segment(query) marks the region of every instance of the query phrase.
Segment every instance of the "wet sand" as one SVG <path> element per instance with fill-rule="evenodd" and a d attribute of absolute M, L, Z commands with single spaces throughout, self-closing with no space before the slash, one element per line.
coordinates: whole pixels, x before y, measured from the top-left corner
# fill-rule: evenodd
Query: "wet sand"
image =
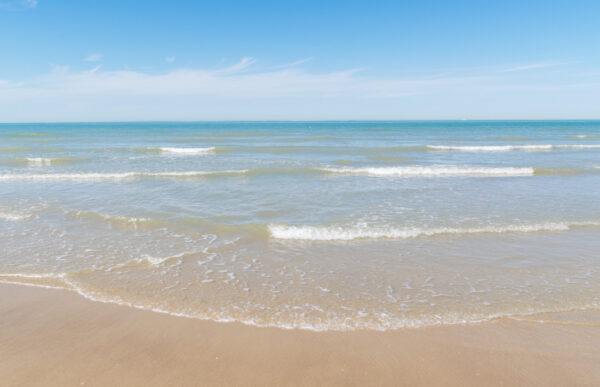
<path fill-rule="evenodd" d="M 519 320 L 506 318 L 479 324 L 449 326 L 381 332 L 368 331 L 336 332 L 289 331 L 273 328 L 258 328 L 235 323 L 219 323 L 183 318 L 111 304 L 93 302 L 68 291 L 0 283 L 0 384 L 8 386 L 184 386 L 207 385 L 438 385 L 442 386 L 531 385 L 545 386 L 600 385 L 600 312 L 595 311 L 539 315 Z"/>

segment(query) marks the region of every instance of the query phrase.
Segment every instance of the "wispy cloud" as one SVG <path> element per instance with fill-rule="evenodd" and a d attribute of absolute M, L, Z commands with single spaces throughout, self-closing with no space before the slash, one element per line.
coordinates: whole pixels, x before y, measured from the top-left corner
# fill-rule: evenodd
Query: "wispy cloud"
<path fill-rule="evenodd" d="M 97 71 L 101 69 L 102 65 L 98 65 L 88 71 L 88 73 L 93 74 L 91 73 L 96 73 Z"/>
<path fill-rule="evenodd" d="M 248 68 L 257 62 L 258 60 L 254 58 L 250 57 L 243 57 L 239 62 L 231 66 L 224 68 L 220 70 L 219 71 L 223 73 L 233 73 L 241 71 Z"/>
<path fill-rule="evenodd" d="M 517 66 L 506 68 L 500 71 L 505 73 L 512 72 L 516 72 L 533 70 L 547 68 L 556 67 L 564 64 L 565 63 L 551 62 L 548 62 L 544 63 L 535 63 Z"/>
<path fill-rule="evenodd" d="M 90 54 L 84 58 L 84 61 L 93 62 L 101 60 L 103 56 L 103 54 L 97 53 L 93 53 L 91 54 Z"/>
<path fill-rule="evenodd" d="M 0 9 L 16 10 L 23 9 L 31 9 L 36 8 L 38 4 L 38 0 L 14 0 L 12 1 L 0 1 Z"/>
<path fill-rule="evenodd" d="M 273 67 L 275 68 L 286 68 L 298 66 L 305 63 L 312 61 L 314 59 L 313 57 L 309 57 L 309 58 L 300 59 L 293 62 L 288 63 L 278 66 Z"/>
<path fill-rule="evenodd" d="M 539 101 L 562 101 L 570 95 L 587 93 L 586 101 L 596 101 L 600 95 L 599 76 L 583 80 L 579 78 L 537 77 L 525 78 L 512 72 L 502 73 L 495 68 L 477 75 L 404 77 L 373 75 L 359 69 L 323 72 L 308 71 L 297 65 L 274 68 L 249 68 L 258 61 L 249 56 L 232 65 L 214 69 L 176 69 L 162 73 L 125 70 L 106 70 L 98 65 L 90 70 L 75 71 L 65 66 L 56 66 L 47 74 L 29 79 L 0 81 L 0 116 L 4 120 L 31 120 L 31 112 L 35 111 L 40 120 L 70 120 L 253 119 L 298 119 L 423 118 L 439 118 L 442 111 L 447 113 L 441 118 L 451 118 L 453 113 L 463 117 L 494 117 L 494 111 L 507 112 L 508 107 L 517 112 L 531 113 L 519 99 L 544 98 Z M 489 104 L 490 97 L 503 102 Z M 560 98 L 548 99 L 548 95 L 565 96 Z M 554 106 L 549 112 L 557 111 Z"/>
<path fill-rule="evenodd" d="M 170 56 L 165 58 L 165 62 L 170 63 L 171 63 L 175 62 L 175 58 L 176 60 L 175 56 Z"/>
<path fill-rule="evenodd" d="M 300 99 L 311 104 L 321 99 L 320 107 L 326 107 L 328 102 L 345 99 L 362 100 L 400 98 L 411 95 L 426 94 L 446 89 L 457 88 L 479 82 L 474 78 L 407 79 L 363 77 L 356 69 L 321 73 L 308 72 L 295 67 L 248 72 L 244 71 L 257 61 L 248 57 L 231 66 L 216 69 L 180 69 L 161 74 L 154 74 L 128 70 L 102 71 L 100 66 L 84 71 L 72 71 L 67 67 L 55 66 L 52 72 L 38 78 L 16 82 L 10 82 L 0 85 L 0 117 L 10 110 L 6 103 L 16 104 L 26 102 L 40 111 L 47 110 L 55 117 L 61 112 L 71 119 L 90 109 L 95 112 L 122 111 L 133 104 L 136 111 L 150 109 L 146 112 L 153 115 L 162 110 L 168 116 L 165 105 L 173 106 L 169 109 L 181 110 L 182 116 L 188 117 L 191 113 L 198 114 L 198 106 L 211 114 L 228 106 L 244 105 L 243 109 L 256 104 L 270 106 Z M 69 107 L 76 110 L 67 115 Z M 156 107 L 161 100 L 162 107 Z"/>

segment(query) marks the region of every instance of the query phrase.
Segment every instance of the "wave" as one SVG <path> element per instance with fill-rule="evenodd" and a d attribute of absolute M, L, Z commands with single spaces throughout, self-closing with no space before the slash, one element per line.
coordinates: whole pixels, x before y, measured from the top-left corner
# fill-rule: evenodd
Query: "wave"
<path fill-rule="evenodd" d="M 449 234 L 472 234 L 495 233 L 517 233 L 547 231 L 568 231 L 573 227 L 600 226 L 600 222 L 549 222 L 551 223 L 519 224 L 495 226 L 488 226 L 476 228 L 408 228 L 386 227 L 366 227 L 352 226 L 348 227 L 338 226 L 302 226 L 280 225 L 273 224 L 268 226 L 271 236 L 276 239 L 295 240 L 330 241 L 339 240 L 344 241 L 358 239 L 402 239 Z"/>
<path fill-rule="evenodd" d="M 199 155 L 204 155 L 228 152 L 228 148 L 216 147 L 144 147 L 142 148 L 102 148 L 101 151 L 118 152 L 129 152 L 147 154 L 174 155 L 186 156 Z"/>
<path fill-rule="evenodd" d="M 192 252 L 183 252 L 169 256 L 161 257 L 152 256 L 147 254 L 142 255 L 139 259 L 133 261 L 140 263 L 145 262 L 152 266 L 156 267 L 161 265 L 166 262 L 173 259 L 179 259 L 185 256 L 197 254 L 203 251 L 196 251 Z"/>
<path fill-rule="evenodd" d="M 274 154 L 329 154 L 350 155 L 379 154 L 385 152 L 399 152 L 424 151 L 428 150 L 426 146 L 403 146 L 381 147 L 357 147 L 333 146 L 319 146 L 297 145 L 295 146 L 243 146 L 221 147 L 217 147 L 215 152 L 220 154 L 228 152 Z"/>
<path fill-rule="evenodd" d="M 587 135 L 581 134 L 579 135 L 570 136 L 573 138 L 586 139 L 591 139 L 600 138 L 600 135 Z"/>
<path fill-rule="evenodd" d="M 216 149 L 215 147 L 195 148 L 168 147 L 161 147 L 157 149 L 159 149 L 161 153 L 166 154 L 192 155 L 196 155 L 214 153 Z"/>
<path fill-rule="evenodd" d="M 510 167 L 502 168 L 480 167 L 431 166 L 407 166 L 403 167 L 371 167 L 353 168 L 349 167 L 341 168 L 322 168 L 321 170 L 332 173 L 341 174 L 378 176 L 421 177 L 433 177 L 472 176 L 476 177 L 497 176 L 505 177 L 512 176 L 533 176 L 535 173 L 535 169 L 531 167 L 518 168 Z"/>
<path fill-rule="evenodd" d="M 0 174 L 0 182 L 5 181 L 112 181 L 142 179 L 191 179 L 195 178 L 242 175 L 251 176 L 276 175 L 325 175 L 329 174 L 348 175 L 359 175 L 380 177 L 509 177 L 555 175 L 569 175 L 589 173 L 595 173 L 596 165 L 586 169 L 558 168 L 510 167 L 467 167 L 434 165 L 432 166 L 405 166 L 383 167 L 342 167 L 304 168 L 267 168 L 232 170 L 164 172 L 125 172 L 103 173 L 52 173 L 20 174 L 16 173 Z"/>
<path fill-rule="evenodd" d="M 27 219 L 30 215 L 19 214 L 17 213 L 12 213 L 0 212 L 0 219 L 7 221 L 19 221 Z"/>
<path fill-rule="evenodd" d="M 69 164 L 74 162 L 83 161 L 84 159 L 70 157 L 48 158 L 37 157 L 35 158 L 25 158 L 28 165 L 33 166 L 52 166 Z"/>
<path fill-rule="evenodd" d="M 66 273 L 0 273 L 0 282 L 5 283 L 46 288 L 70 290 L 76 290 L 74 288 L 66 277 Z"/>
<path fill-rule="evenodd" d="M 572 145 L 558 145 L 554 147 L 560 148 L 564 148 L 583 149 L 600 149 L 600 144 L 576 144 Z"/>
<path fill-rule="evenodd" d="M 178 148 L 170 147 L 137 149 L 138 152 L 147 153 L 190 155 L 208 154 L 237 153 L 288 154 L 318 154 L 361 155 L 371 155 L 375 157 L 380 156 L 385 153 L 406 152 L 451 151 L 476 152 L 492 152 L 522 150 L 527 151 L 548 151 L 557 148 L 572 148 L 576 149 L 593 148 L 600 148 L 600 144 L 579 144 L 567 145 L 536 144 L 532 145 L 493 145 L 471 146 L 422 145 L 416 145 L 380 147 L 354 147 L 332 146 L 306 146 L 302 145 L 294 146 L 245 146 L 223 147 L 191 148 Z"/>
<path fill-rule="evenodd" d="M 600 148 L 600 144 L 563 144 L 559 145 L 545 144 L 532 144 L 530 145 L 486 145 L 464 146 L 440 145 L 427 145 L 376 147 L 310 146 L 299 145 L 295 146 L 247 146 L 190 148 L 186 147 L 150 147 L 133 149 L 133 151 L 143 153 L 183 155 L 196 155 L 229 153 L 233 152 L 246 153 L 292 154 L 330 154 L 351 155 L 349 154 L 378 156 L 383 153 L 398 152 L 456 151 L 471 152 L 495 152 L 520 150 L 525 151 L 548 151 L 553 149 L 566 148 L 582 149 L 589 148 Z M 123 151 L 123 148 L 106 148 L 110 151 Z"/>
<path fill-rule="evenodd" d="M 55 279 L 64 278 L 66 274 L 64 273 L 58 273 L 60 274 L 52 273 L 0 273 L 0 277 L 14 277 L 19 278 L 40 279 L 44 279 L 48 278 Z"/>
<path fill-rule="evenodd" d="M 49 158 L 41 157 L 18 157 L 16 158 L 10 158 L 0 159 L 0 165 L 17 166 L 53 166 L 64 165 L 82 161 L 87 160 L 82 158 L 66 157 Z"/>
<path fill-rule="evenodd" d="M 26 158 L 28 165 L 35 166 L 50 166 L 52 163 L 52 159 L 48 158 L 43 158 L 39 157 L 41 158 Z"/>
<path fill-rule="evenodd" d="M 47 174 L 0 174 L 0 181 L 94 181 L 117 180 L 122 180 L 146 178 L 191 178 L 208 176 L 244 174 L 249 170 L 223 170 L 221 171 L 194 171 L 172 172 L 133 172 L 111 173 L 69 173 Z"/>
<path fill-rule="evenodd" d="M 600 144 L 562 144 L 558 145 L 544 144 L 538 145 L 498 145 L 476 146 L 456 146 L 434 145 L 426 145 L 429 150 L 446 151 L 480 152 L 488 152 L 511 151 L 517 150 L 530 151 L 546 151 L 554 149 L 566 149 L 570 148 L 575 149 L 589 149 L 600 148 Z"/>
<path fill-rule="evenodd" d="M 78 273 L 64 273 L 0 273 L 0 283 L 67 290 L 72 291 L 91 301 L 124 306 L 178 317 L 219 322 L 238 322 L 246 325 L 260 327 L 273 327 L 288 330 L 295 329 L 313 331 L 352 331 L 363 330 L 386 331 L 408 328 L 421 328 L 433 326 L 458 325 L 480 323 L 506 317 L 520 319 L 538 315 L 541 317 L 553 312 L 568 312 L 592 310 L 598 309 L 599 304 L 595 301 L 573 305 L 529 307 L 503 311 L 475 312 L 454 312 L 421 314 L 413 316 L 396 315 L 375 310 L 369 313 L 360 309 L 342 306 L 341 309 L 353 314 L 327 313 L 327 318 L 315 320 L 305 318 L 304 314 L 294 316 L 290 319 L 266 319 L 253 314 L 231 314 L 223 311 L 201 310 L 172 306 L 160 301 L 147 301 L 140 303 L 133 298 L 97 289 L 91 289 L 73 277 Z M 318 305 L 298 305 L 298 309 L 306 307 L 323 312 L 326 311 Z M 255 302 L 254 306 L 261 310 L 265 310 L 264 305 Z M 147 261 L 153 269 L 160 266 L 162 262 L 157 265 Z M 322 291 L 329 290 L 319 286 Z"/>

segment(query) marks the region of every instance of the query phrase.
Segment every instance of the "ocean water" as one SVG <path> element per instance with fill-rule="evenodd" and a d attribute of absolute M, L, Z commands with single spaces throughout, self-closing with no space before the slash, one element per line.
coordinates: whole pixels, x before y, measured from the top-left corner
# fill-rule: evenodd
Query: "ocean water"
<path fill-rule="evenodd" d="M 1 124 L 0 133 L 0 281 L 66 288 L 89 298 L 190 317 L 276 327 L 320 330 L 393 329 L 485 321 L 496 317 L 600 307 L 600 121 L 455 122 L 313 122 Z"/>

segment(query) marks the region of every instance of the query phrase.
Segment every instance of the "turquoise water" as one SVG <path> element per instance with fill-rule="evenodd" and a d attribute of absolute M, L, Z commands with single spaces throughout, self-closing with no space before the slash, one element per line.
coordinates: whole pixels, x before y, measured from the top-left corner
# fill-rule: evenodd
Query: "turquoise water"
<path fill-rule="evenodd" d="M 600 298 L 600 121 L 495 122 L 313 122 L 0 124 L 0 280 L 71 289 L 89 298 L 200 318 L 272 326 L 321 330 L 384 329 L 481 321 L 500 316 L 599 307 Z"/>

